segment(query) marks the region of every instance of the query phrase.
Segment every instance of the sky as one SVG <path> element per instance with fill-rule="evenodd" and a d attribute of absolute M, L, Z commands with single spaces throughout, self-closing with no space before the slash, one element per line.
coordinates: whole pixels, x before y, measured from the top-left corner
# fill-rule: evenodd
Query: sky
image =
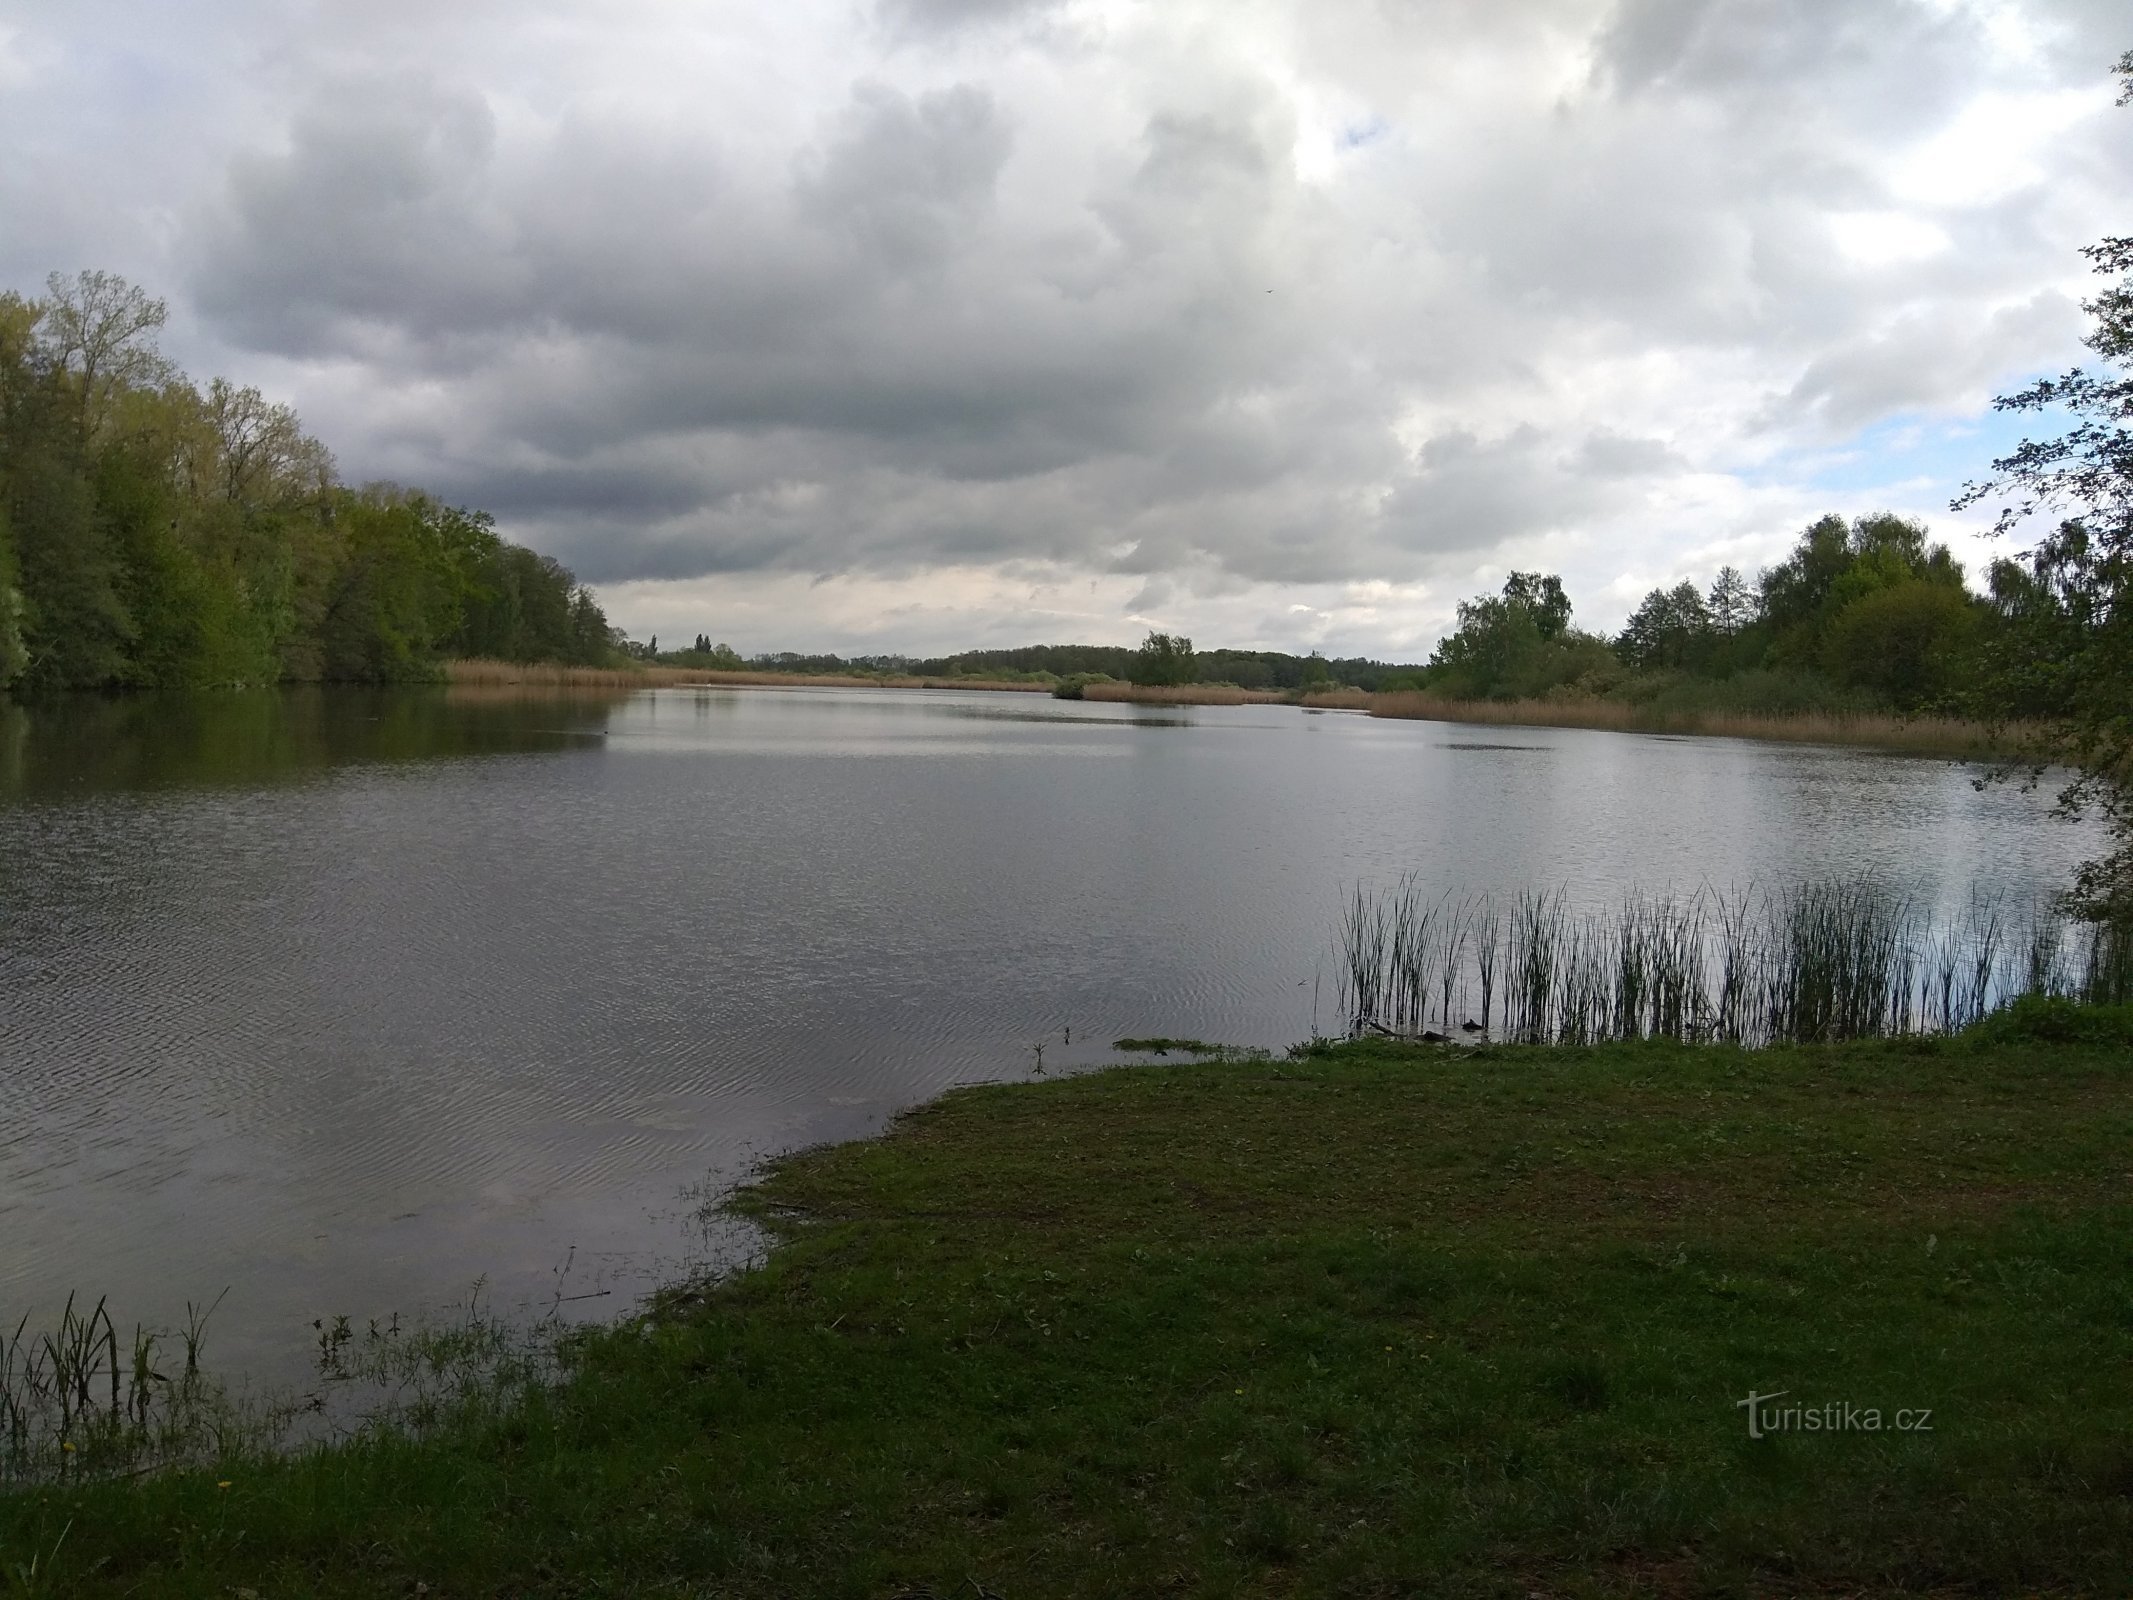
<path fill-rule="evenodd" d="M 504 533 L 568 562 L 629 632 L 765 648 L 913 654 L 1042 642 L 1133 643 L 1152 627 L 1220 645 L 1420 659 L 1468 597 L 1522 568 L 1562 573 L 1585 627 L 1615 629 L 1650 587 L 1774 562 L 1816 515 L 1890 509 L 1922 518 L 1975 568 L 1994 548 L 1948 500 L 2021 434 L 1990 397 L 2083 358 L 2084 243 L 2129 228 L 2133 110 L 2114 109 L 2110 66 L 2133 42 L 2122 0 L 431 0 L 0 0 L 0 285 L 33 293 L 51 270 L 112 269 L 169 301 L 168 353 L 294 404 L 352 481 L 396 480 L 493 513 Z"/>

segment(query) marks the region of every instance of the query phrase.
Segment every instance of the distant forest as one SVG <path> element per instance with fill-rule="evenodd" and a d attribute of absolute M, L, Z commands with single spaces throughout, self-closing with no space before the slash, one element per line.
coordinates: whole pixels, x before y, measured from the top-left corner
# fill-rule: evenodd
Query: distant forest
<path fill-rule="evenodd" d="M 809 654 L 776 651 L 746 657 L 702 635 L 683 649 L 659 649 L 657 642 L 625 646 L 635 658 L 681 667 L 818 675 L 969 677 L 1000 681 L 1105 678 L 1147 683 L 1223 683 L 1251 689 L 1288 690 L 1343 684 L 1373 690 L 1388 682 L 1405 683 L 1423 669 L 1359 657 L 1331 659 L 1273 651 L 1217 650 L 1193 651 L 1189 641 L 1154 635 L 1186 650 L 1151 672 L 1151 647 L 1067 644 L 970 651 L 938 656 Z"/>
<path fill-rule="evenodd" d="M 1802 532 L 1788 558 L 1752 579 L 1724 567 L 1704 587 L 1689 581 L 1651 591 L 1617 635 L 1581 630 L 1559 576 L 1514 571 L 1499 592 L 1460 603 L 1457 628 L 1420 664 L 1265 651 L 1195 650 L 1190 639 L 1153 632 L 1141 646 L 1049 645 L 925 657 L 774 653 L 745 658 L 702 634 L 681 650 L 629 645 L 632 654 L 670 665 L 813 674 L 843 673 L 1050 679 L 1102 677 L 1154 685 L 1196 683 L 1275 691 L 1348 686 L 1370 691 L 1425 690 L 1453 700 L 1622 699 L 1761 712 L 1828 710 L 2022 714 L 2024 706 L 2005 704 L 2005 675 L 1990 670 L 2008 642 L 2002 620 L 2026 592 L 2027 573 L 2013 563 L 1996 564 L 1988 597 L 1970 593 L 1963 568 L 1920 524 L 1885 512 L 1852 519 L 1826 515 Z"/>
<path fill-rule="evenodd" d="M 216 378 L 202 390 L 157 352 L 166 307 L 113 275 L 89 271 L 71 279 L 54 275 L 40 300 L 0 291 L 0 687 L 22 696 L 68 690 L 427 680 L 452 655 L 604 665 L 618 658 L 617 643 L 593 595 L 556 561 L 500 539 L 487 516 L 445 505 L 417 490 L 343 485 L 326 448 L 304 433 L 290 408 Z"/>

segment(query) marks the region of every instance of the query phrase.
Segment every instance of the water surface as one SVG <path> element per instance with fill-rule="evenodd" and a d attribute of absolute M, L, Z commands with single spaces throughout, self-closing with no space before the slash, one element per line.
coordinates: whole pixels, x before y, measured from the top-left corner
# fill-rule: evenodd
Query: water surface
<path fill-rule="evenodd" d="M 0 1312 L 51 1317 L 71 1289 L 110 1294 L 121 1319 L 162 1320 L 230 1285 L 215 1331 L 221 1357 L 274 1377 L 298 1371 L 314 1316 L 424 1311 L 463 1297 L 479 1277 L 502 1306 L 612 1289 L 614 1308 L 702 1247 L 688 1224 L 694 1191 L 728 1182 L 762 1154 L 861 1131 L 955 1083 L 1100 1060 L 1111 1038 L 1155 1033 L 1278 1047 L 1335 1024 L 1329 934 L 1346 886 L 1419 868 L 1449 888 L 1562 887 L 1585 905 L 1643 890 L 1874 873 L 1930 898 L 2047 889 L 2094 843 L 2013 787 L 1973 788 L 1973 768 L 1861 751 L 1550 729 L 1458 727 L 1267 707 L 1151 709 L 985 693 L 748 688 L 548 699 L 421 690 L 76 702 L 30 714 L 0 710 Z"/>

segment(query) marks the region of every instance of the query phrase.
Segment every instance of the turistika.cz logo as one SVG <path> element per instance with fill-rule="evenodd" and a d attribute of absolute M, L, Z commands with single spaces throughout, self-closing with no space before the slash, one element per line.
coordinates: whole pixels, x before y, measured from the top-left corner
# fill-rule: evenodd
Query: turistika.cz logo
<path fill-rule="evenodd" d="M 1876 1407 L 1861 1407 L 1847 1401 L 1831 1401 L 1816 1405 L 1778 1405 L 1791 1391 L 1762 1394 L 1753 1392 L 1735 1405 L 1746 1410 L 1749 1437 L 1757 1439 L 1784 1432 L 1879 1432 L 1893 1425 L 1893 1431 L 1932 1432 L 1932 1408 L 1902 1408 L 1888 1414 Z"/>

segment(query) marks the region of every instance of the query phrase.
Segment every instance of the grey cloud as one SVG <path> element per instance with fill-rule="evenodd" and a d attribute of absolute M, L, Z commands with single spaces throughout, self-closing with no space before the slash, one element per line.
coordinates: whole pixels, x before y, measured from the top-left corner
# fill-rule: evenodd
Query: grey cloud
<path fill-rule="evenodd" d="M 1637 95 L 1663 89 L 1801 104 L 1819 120 L 1834 118 L 1858 129 L 1899 130 L 1959 102 L 1980 74 L 1980 52 L 1987 42 L 1982 19 L 1957 7 L 1943 12 L 1905 0 L 1622 0 L 1601 40 L 1595 68 L 1620 94 Z"/>
<path fill-rule="evenodd" d="M 1467 555 L 1496 545 L 1574 530 L 1579 522 L 1616 500 L 1622 491 L 1607 481 L 1623 476 L 1615 465 L 1589 472 L 1590 462 L 1563 458 L 1547 434 L 1529 424 L 1491 441 L 1462 430 L 1433 437 L 1419 450 L 1417 473 L 1388 498 L 1383 511 L 1384 530 L 1393 544 L 1440 559 Z"/>
<path fill-rule="evenodd" d="M 1142 581 L 1149 610 L 1234 587 L 1429 577 L 1515 542 L 1554 537 L 1602 547 L 1666 486 L 1768 436 L 1826 438 L 1900 410 L 1954 405 L 2068 342 L 2079 314 L 2039 288 L 2102 223 L 2093 198 L 2125 180 L 2124 160 L 2086 130 L 2066 142 L 2066 182 L 1933 213 L 1955 243 L 1939 257 L 1873 268 L 1835 248 L 1828 214 L 1896 209 L 1888 156 L 1940 127 L 1985 83 L 2038 86 L 2102 73 L 2054 34 L 2019 71 L 1997 58 L 1971 10 L 1906 0 L 1564 0 L 1209 11 L 1146 7 L 1095 19 L 1044 0 L 883 0 L 875 12 L 781 11 L 749 45 L 792 105 L 728 104 L 632 43 L 598 69 L 543 43 L 550 32 L 597 51 L 611 21 L 716 66 L 739 22 L 545 0 L 541 29 L 512 29 L 510 8 L 395 11 L 387 34 L 277 0 L 256 0 L 257 105 L 206 193 L 179 206 L 183 302 L 243 360 L 334 377 L 310 416 L 354 472 L 398 476 L 493 510 L 599 582 L 755 571 L 868 574 L 1023 560 Z M 2084 40 L 2113 22 L 2099 4 L 2036 9 Z M 1294 58 L 1263 71 L 1267 38 Z"/>
<path fill-rule="evenodd" d="M 915 102 L 886 86 L 866 84 L 855 89 L 854 104 L 817 170 L 801 181 L 797 197 L 802 213 L 823 226 L 849 233 L 860 251 L 893 270 L 940 265 L 979 226 L 1011 147 L 1011 134 L 990 96 L 968 84 L 923 95 Z"/>
<path fill-rule="evenodd" d="M 882 0 L 876 11 L 891 33 L 912 36 L 1020 21 L 1057 9 L 1063 0 Z"/>
<path fill-rule="evenodd" d="M 2017 370 L 2030 350 L 2072 346 L 2084 323 L 2078 307 L 2061 293 L 2049 291 L 1992 313 L 1982 324 L 1923 309 L 1906 315 L 1878 334 L 1829 353 L 1812 362 L 1782 401 L 1779 413 L 1809 414 L 1831 432 L 1845 433 L 1897 412 L 1932 406 L 1952 394 L 1985 390 Z"/>
<path fill-rule="evenodd" d="M 340 80 L 325 88 L 292 123 L 286 152 L 240 159 L 232 168 L 228 213 L 196 278 L 200 308 L 247 342 L 303 355 L 329 347 L 351 321 L 403 322 L 411 311 L 431 311 L 435 326 L 461 314 L 480 319 L 523 271 L 512 259 L 509 218 L 497 212 L 483 183 L 495 153 L 495 121 L 479 95 L 397 75 Z"/>
<path fill-rule="evenodd" d="M 1574 469 L 1603 479 L 1650 476 L 1684 468 L 1688 464 L 1681 455 L 1661 440 L 1626 436 L 1602 429 L 1588 435 L 1577 450 Z"/>

